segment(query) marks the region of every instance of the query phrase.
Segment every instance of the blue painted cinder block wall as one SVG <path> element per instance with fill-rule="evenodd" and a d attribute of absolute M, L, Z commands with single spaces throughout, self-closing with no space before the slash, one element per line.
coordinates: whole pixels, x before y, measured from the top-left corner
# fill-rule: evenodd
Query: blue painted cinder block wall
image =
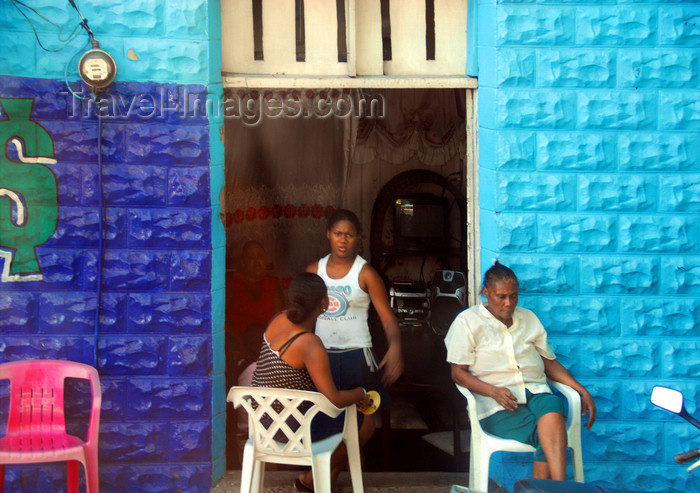
<path fill-rule="evenodd" d="M 20 160 L 7 139 L 12 135 L 24 143 L 24 154 L 33 158 L 41 127 L 49 134 L 52 146 L 43 146 L 42 156 L 55 162 L 22 165 L 28 179 L 8 183 L 8 174 L 0 172 L 0 186 L 28 197 L 44 192 L 31 177 L 47 169 L 55 176 L 54 197 L 27 211 L 29 215 L 58 213 L 50 238 L 23 237 L 13 230 L 1 229 L 0 249 L 5 255 L 18 245 L 36 247 L 38 273 L 4 277 L 0 285 L 0 361 L 41 358 L 71 359 L 97 366 L 102 380 L 103 400 L 99 453 L 101 491 L 207 491 L 224 470 L 223 297 L 224 241 L 218 196 L 223 180 L 223 148 L 219 135 L 220 119 L 197 110 L 197 104 L 220 97 L 220 3 L 214 0 L 164 1 L 160 0 L 77 2 L 101 46 L 115 58 L 118 68 L 116 83 L 100 97 L 104 105 L 100 154 L 96 112 L 93 102 L 72 97 L 65 81 L 83 97 L 88 96 L 77 77 L 77 59 L 88 48 L 84 31 L 57 53 L 42 50 L 37 39 L 48 49 L 57 50 L 80 20 L 68 2 L 40 0 L 25 2 L 42 15 L 10 2 L 0 3 L 0 121 L 3 151 L 0 166 L 6 172 Z M 65 473 L 63 467 L 8 468 L 7 479 L 11 491 L 65 491 Z M 99 278 L 100 172 L 104 234 L 101 284 Z M 17 215 L 8 216 L 10 198 L 0 197 L 6 227 Z M 31 113 L 16 113 L 18 100 L 30 101 Z M 6 270 L 10 261 L 6 255 L 0 262 Z M 25 14 L 37 28 L 35 36 Z M 99 302 L 99 326 L 94 326 Z"/>
<path fill-rule="evenodd" d="M 560 359 L 596 394 L 600 420 L 584 440 L 586 479 L 654 491 L 696 491 L 699 481 L 673 462 L 673 454 L 697 444 L 695 430 L 679 419 L 651 407 L 647 399 L 653 383 L 665 383 L 685 390 L 691 413 L 700 399 L 698 350 L 700 299 L 700 191 L 698 44 L 700 11 L 694 1 L 479 1 L 477 12 L 480 194 L 482 266 L 498 257 L 515 268 L 522 281 L 522 304 L 535 310 L 547 326 Z M 60 53 L 43 52 L 27 22 L 10 1 L 0 3 L 0 98 L 33 100 L 31 118 L 51 135 L 54 164 L 44 164 L 56 176 L 58 221 L 50 239 L 36 249 L 43 280 L 0 283 L 1 360 L 54 357 L 92 363 L 96 354 L 105 392 L 100 458 L 103 491 L 205 491 L 223 472 L 223 236 L 217 199 L 223 176 L 223 149 L 219 137 L 220 118 L 151 115 L 147 105 L 123 118 L 104 118 L 102 138 L 105 245 L 99 328 L 95 334 L 98 247 L 97 124 L 93 116 L 70 117 L 64 80 L 66 64 L 81 52 L 84 33 Z M 77 2 L 103 47 L 117 59 L 119 77 L 111 93 L 130 103 L 132 95 L 151 94 L 154 104 L 185 105 L 184 94 L 220 96 L 220 5 L 216 0 Z M 62 468 L 41 468 L 42 474 L 17 468 L 7 471 L 12 491 L 62 491 Z M 69 33 L 79 20 L 67 3 L 37 0 L 30 4 Z M 61 45 L 55 28 L 30 13 L 43 43 L 53 49 Z M 510 456 L 496 471 L 505 484 L 527 466 Z M 79 88 L 76 73 L 68 71 L 72 88 Z M 10 152 L 1 165 L 18 157 Z M 0 125 L 9 128 L 4 111 Z"/>
<path fill-rule="evenodd" d="M 482 264 L 484 271 L 497 258 L 514 269 L 521 281 L 521 305 L 535 310 L 547 328 L 559 358 L 597 398 L 598 420 L 590 432 L 583 430 L 585 480 L 645 491 L 700 491 L 700 473 L 689 474 L 673 461 L 673 455 L 700 445 L 699 431 L 683 420 L 651 405 L 648 398 L 654 384 L 665 384 L 683 390 L 692 413 L 700 400 L 700 103 L 700 4 L 687 1 L 615 1 L 479 0 L 476 26 L 478 43 L 479 191 Z M 513 454 L 491 461 L 497 480 L 507 487 L 529 472 L 522 456 Z"/>

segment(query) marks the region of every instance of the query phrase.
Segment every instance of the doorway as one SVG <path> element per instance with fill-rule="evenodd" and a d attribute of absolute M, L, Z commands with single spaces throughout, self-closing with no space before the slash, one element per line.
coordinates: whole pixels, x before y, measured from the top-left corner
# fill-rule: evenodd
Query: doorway
<path fill-rule="evenodd" d="M 473 176 L 468 159 L 475 137 L 467 133 L 476 127 L 469 119 L 472 90 L 461 88 L 422 89 L 234 88 L 225 91 L 225 185 L 221 196 L 227 235 L 227 335 L 235 315 L 229 309 L 233 292 L 230 281 L 241 266 L 242 247 L 252 240 L 264 247 L 267 273 L 277 279 L 283 291 L 293 276 L 327 253 L 326 220 L 336 208 L 348 208 L 357 214 L 363 226 L 359 253 L 376 267 L 380 261 L 373 247 L 373 235 L 389 233 L 373 231 L 373 211 L 382 190 L 395 177 L 408 172 L 432 173 L 443 178 L 450 188 L 462 193 L 463 204 L 469 210 L 469 177 Z M 427 457 L 434 446 L 420 439 L 422 435 L 453 430 L 455 416 L 448 403 L 443 406 L 438 400 L 426 407 L 426 394 L 408 392 L 404 409 L 389 416 L 390 421 L 382 428 L 395 434 L 406 433 L 418 439 Z M 468 280 L 476 253 L 464 251 L 455 262 L 445 263 L 440 255 L 411 255 L 394 258 L 392 267 L 381 272 L 387 285 L 396 280 L 417 281 L 431 279 L 437 269 L 463 270 Z M 227 357 L 227 386 L 234 383 L 249 361 L 240 362 L 241 342 L 237 339 Z M 376 461 L 378 470 L 398 470 L 394 453 L 379 441 L 374 448 L 382 452 Z M 420 355 L 420 343 L 405 345 L 404 356 L 407 366 Z M 466 245 L 466 224 L 462 224 L 457 243 Z M 380 331 L 373 331 L 380 353 L 383 342 Z M 418 325 L 413 323 L 404 337 L 413 337 Z M 227 457 L 234 453 L 233 447 L 227 446 Z M 229 430 L 227 442 L 234 437 Z M 239 426 L 230 420 L 228 426 Z"/>

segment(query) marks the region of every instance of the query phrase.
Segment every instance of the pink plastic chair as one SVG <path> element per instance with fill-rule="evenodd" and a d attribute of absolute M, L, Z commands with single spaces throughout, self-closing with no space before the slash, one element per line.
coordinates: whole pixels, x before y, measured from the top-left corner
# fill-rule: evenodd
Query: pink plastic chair
<path fill-rule="evenodd" d="M 10 380 L 10 403 L 6 434 L 0 441 L 0 492 L 4 491 L 5 464 L 23 464 L 67 461 L 68 493 L 78 493 L 80 462 L 85 469 L 87 493 L 97 493 L 99 489 L 98 464 L 97 453 L 101 399 L 101 390 L 98 373 L 93 367 L 77 362 L 53 360 L 28 360 L 0 364 L 0 380 Z M 90 380 L 92 396 L 92 406 L 86 442 L 66 433 L 64 414 L 64 386 L 66 377 Z"/>

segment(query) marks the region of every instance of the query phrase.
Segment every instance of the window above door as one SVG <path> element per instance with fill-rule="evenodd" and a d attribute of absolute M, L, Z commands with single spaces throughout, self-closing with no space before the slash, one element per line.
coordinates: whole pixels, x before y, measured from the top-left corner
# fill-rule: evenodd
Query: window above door
<path fill-rule="evenodd" d="M 467 1 L 457 0 L 222 0 L 222 71 L 225 77 L 247 76 L 336 77 L 394 76 L 405 77 L 458 77 L 466 80 L 467 36 Z"/>

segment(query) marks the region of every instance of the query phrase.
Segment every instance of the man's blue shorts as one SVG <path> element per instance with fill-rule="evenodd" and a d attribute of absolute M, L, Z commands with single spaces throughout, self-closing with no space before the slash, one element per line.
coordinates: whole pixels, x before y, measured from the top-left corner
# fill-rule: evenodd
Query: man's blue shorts
<path fill-rule="evenodd" d="M 540 417 L 551 412 L 557 412 L 566 417 L 563 401 L 557 394 L 545 393 L 533 394 L 526 390 L 526 404 L 518 404 L 518 408 L 514 411 L 502 410 L 479 421 L 483 430 L 493 435 L 503 438 L 512 439 L 535 447 L 534 460 L 539 461 L 547 461 L 541 447 L 537 430 L 537 423 Z"/>

